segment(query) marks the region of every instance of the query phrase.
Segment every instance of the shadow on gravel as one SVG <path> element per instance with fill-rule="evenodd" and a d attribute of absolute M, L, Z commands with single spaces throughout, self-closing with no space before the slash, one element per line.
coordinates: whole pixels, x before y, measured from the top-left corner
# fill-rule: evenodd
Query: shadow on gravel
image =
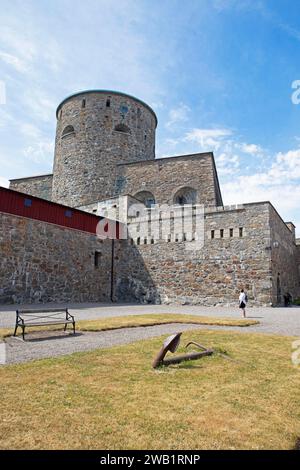
<path fill-rule="evenodd" d="M 35 336 L 28 334 L 28 337 L 25 333 L 25 343 L 33 343 L 46 341 L 51 340 L 61 340 L 70 339 L 81 336 L 84 334 L 80 332 L 79 332 L 74 335 L 73 333 L 55 334 L 46 335 L 40 336 Z M 18 337 L 17 339 L 21 340 L 23 342 L 22 338 Z"/>

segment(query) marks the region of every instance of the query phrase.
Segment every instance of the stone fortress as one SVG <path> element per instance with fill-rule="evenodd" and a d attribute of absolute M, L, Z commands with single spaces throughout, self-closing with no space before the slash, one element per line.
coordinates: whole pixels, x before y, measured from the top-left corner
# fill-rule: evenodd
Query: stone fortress
<path fill-rule="evenodd" d="M 53 174 L 10 180 L 10 188 L 0 193 L 0 215 L 1 221 L 0 244 L 1 253 L 0 302 L 15 303 L 98 301 L 216 305 L 236 305 L 240 289 L 245 288 L 251 305 L 282 305 L 284 294 L 288 292 L 295 298 L 300 297 L 300 241 L 295 238 L 295 227 L 292 222 L 284 222 L 270 202 L 258 202 L 225 207 L 223 203 L 214 157 L 211 152 L 155 159 L 155 135 L 157 119 L 153 110 L 142 101 L 124 93 L 104 90 L 90 90 L 71 95 L 58 106 Z M 128 230 L 129 236 L 119 240 L 99 239 L 93 230 L 86 229 L 87 221 L 99 221 L 103 217 L 110 222 L 117 220 Z M 201 207 L 203 216 L 203 245 L 197 245 L 196 216 Z M 169 213 L 159 210 L 162 206 L 171 207 Z M 130 211 L 137 203 L 143 210 Z M 169 224 L 162 224 L 167 217 Z"/>

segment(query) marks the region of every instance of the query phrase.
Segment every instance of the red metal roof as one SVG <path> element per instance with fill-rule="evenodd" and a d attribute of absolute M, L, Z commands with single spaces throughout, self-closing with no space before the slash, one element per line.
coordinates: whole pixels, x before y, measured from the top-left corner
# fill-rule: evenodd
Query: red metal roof
<path fill-rule="evenodd" d="M 7 213 L 19 216 L 46 222 L 73 229 L 79 230 L 95 234 L 97 225 L 100 220 L 103 220 L 103 217 L 98 216 L 76 209 L 49 201 L 33 196 L 13 190 L 2 187 L 0 187 L 0 212 Z M 117 238 L 119 238 L 119 225 L 117 222 Z M 108 224 L 116 222 L 107 219 Z"/>

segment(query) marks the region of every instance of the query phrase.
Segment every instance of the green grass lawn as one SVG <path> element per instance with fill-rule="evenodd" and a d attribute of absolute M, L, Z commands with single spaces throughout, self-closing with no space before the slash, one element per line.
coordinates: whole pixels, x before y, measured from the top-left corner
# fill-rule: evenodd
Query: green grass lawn
<path fill-rule="evenodd" d="M 229 331 L 196 330 L 182 333 L 182 346 L 191 339 L 225 352 L 237 362 L 226 360 L 218 354 L 195 361 L 157 370 L 151 369 L 151 361 L 161 346 L 163 338 L 142 341 L 129 345 L 67 356 L 0 368 L 0 414 L 1 418 L 0 437 L 1 449 L 240 449 L 293 449 L 300 434 L 300 369 L 291 364 L 291 343 L 294 338 Z"/>

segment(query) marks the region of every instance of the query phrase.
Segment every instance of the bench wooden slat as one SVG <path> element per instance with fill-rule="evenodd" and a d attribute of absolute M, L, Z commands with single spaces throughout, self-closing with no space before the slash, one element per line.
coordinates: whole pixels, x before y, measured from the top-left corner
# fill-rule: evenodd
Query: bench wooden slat
<path fill-rule="evenodd" d="M 73 323 L 73 321 L 71 320 L 63 320 L 59 321 L 51 321 L 47 322 L 37 323 L 28 322 L 24 323 L 24 326 L 44 326 L 58 324 Z"/>
<path fill-rule="evenodd" d="M 66 311 L 66 309 L 24 309 L 26 310 L 19 309 L 21 310 L 17 310 L 19 314 L 40 313 L 51 313 L 58 312 L 65 313 Z"/>

